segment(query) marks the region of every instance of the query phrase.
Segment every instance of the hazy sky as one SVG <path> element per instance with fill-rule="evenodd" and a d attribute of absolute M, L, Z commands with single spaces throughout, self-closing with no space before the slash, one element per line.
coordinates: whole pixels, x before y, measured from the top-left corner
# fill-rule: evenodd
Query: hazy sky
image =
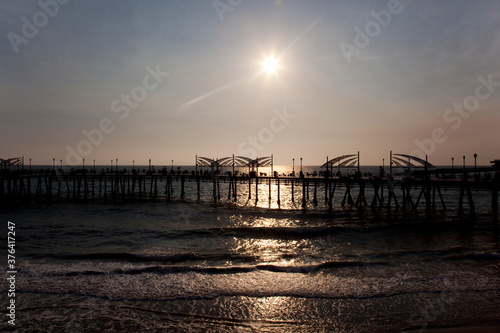
<path fill-rule="evenodd" d="M 500 1 L 292 1 L 237 0 L 87 1 L 68 0 L 14 1 L 0 0 L 0 158 L 24 156 L 35 164 L 51 164 L 53 158 L 66 164 L 95 160 L 100 165 L 118 157 L 120 164 L 147 164 L 150 157 L 155 165 L 193 164 L 195 155 L 217 158 L 231 155 L 264 156 L 274 154 L 276 164 L 291 164 L 291 160 L 303 157 L 306 165 L 321 164 L 329 157 L 360 152 L 363 165 L 380 164 L 389 158 L 389 152 L 428 155 L 432 164 L 450 164 L 452 156 L 461 161 L 464 154 L 472 164 L 472 154 L 478 153 L 478 164 L 489 164 L 489 160 L 500 157 Z M 277 63 L 276 71 L 263 71 L 263 61 L 274 57 Z"/>

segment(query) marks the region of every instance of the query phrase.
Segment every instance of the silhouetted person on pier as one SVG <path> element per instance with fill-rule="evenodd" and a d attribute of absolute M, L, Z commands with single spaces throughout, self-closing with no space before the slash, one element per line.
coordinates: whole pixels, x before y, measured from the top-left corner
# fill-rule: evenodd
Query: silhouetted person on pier
<path fill-rule="evenodd" d="M 383 167 L 379 167 L 379 177 L 381 178 L 385 177 L 385 171 Z"/>

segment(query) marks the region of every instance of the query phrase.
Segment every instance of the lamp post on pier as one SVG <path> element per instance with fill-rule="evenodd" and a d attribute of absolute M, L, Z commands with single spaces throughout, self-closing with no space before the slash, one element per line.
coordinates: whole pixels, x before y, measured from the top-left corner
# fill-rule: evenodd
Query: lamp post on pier
<path fill-rule="evenodd" d="M 292 162 L 292 177 L 296 176 L 295 175 L 294 168 L 294 160 L 295 160 L 293 157 Z"/>

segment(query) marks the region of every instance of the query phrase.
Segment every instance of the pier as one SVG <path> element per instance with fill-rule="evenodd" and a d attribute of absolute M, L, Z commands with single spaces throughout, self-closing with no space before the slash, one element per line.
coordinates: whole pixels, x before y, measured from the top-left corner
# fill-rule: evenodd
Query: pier
<path fill-rule="evenodd" d="M 96 171 L 95 167 L 65 170 L 55 168 L 33 172 L 23 167 L 21 158 L 11 159 L 17 168 L 7 168 L 5 159 L 0 175 L 0 207 L 65 202 L 79 203 L 102 202 L 116 203 L 120 202 L 163 201 L 212 202 L 216 204 L 223 202 L 256 206 L 267 201 L 267 207 L 281 209 L 285 199 L 295 208 L 304 210 L 323 209 L 331 213 L 336 209 L 352 208 L 356 209 L 419 210 L 448 210 L 447 205 L 443 197 L 443 190 L 451 193 L 459 214 L 475 212 L 475 195 L 488 193 L 491 198 L 491 210 L 496 221 L 498 217 L 499 161 L 492 161 L 492 167 L 465 167 L 465 158 L 463 168 L 436 168 L 431 164 L 416 157 L 391 153 L 391 161 L 388 175 L 382 167 L 378 175 L 361 175 L 358 154 L 343 155 L 326 161 L 321 167 L 324 171 L 310 175 L 298 174 L 279 175 L 273 168 L 273 156 L 254 159 L 238 156 L 216 159 L 195 156 L 195 171 L 154 170 L 122 169 Z M 343 175 L 339 170 L 353 167 L 358 169 L 354 175 Z M 269 167 L 272 174 L 259 173 L 259 168 Z M 393 173 L 393 167 L 407 167 L 404 172 Z M 242 169 L 249 173 L 240 173 Z"/>
<path fill-rule="evenodd" d="M 381 209 L 426 210 L 447 209 L 443 195 L 443 191 L 453 192 L 460 214 L 466 212 L 475 213 L 475 193 L 490 192 L 492 211 L 496 219 L 498 215 L 498 198 L 499 182 L 493 178 L 466 177 L 468 170 L 453 178 L 436 178 L 437 174 L 450 175 L 450 170 L 444 169 L 431 170 L 419 171 L 407 176 L 382 176 L 333 176 L 327 173 L 322 176 L 297 176 L 237 175 L 231 172 L 199 172 L 157 173 L 119 172 L 95 173 L 90 170 L 70 173 L 48 172 L 33 174 L 5 173 L 0 176 L 0 206 L 11 206 L 41 204 L 51 204 L 61 202 L 83 203 L 98 202 L 133 202 L 148 201 L 167 202 L 171 201 L 212 202 L 216 204 L 223 202 L 244 202 L 249 205 L 267 201 L 270 206 L 281 208 L 285 196 L 299 208 L 305 210 L 323 207 L 331 213 L 336 209 L 348 208 L 361 209 Z M 476 168 L 476 172 L 486 174 L 494 172 L 494 168 Z"/>

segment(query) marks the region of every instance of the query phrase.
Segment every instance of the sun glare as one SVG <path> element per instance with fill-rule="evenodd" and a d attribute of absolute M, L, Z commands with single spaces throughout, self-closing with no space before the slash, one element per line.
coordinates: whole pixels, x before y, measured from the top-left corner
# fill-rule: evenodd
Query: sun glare
<path fill-rule="evenodd" d="M 275 58 L 269 57 L 271 58 L 267 58 L 263 63 L 263 69 L 266 73 L 271 74 L 275 73 L 277 71 L 279 67 L 278 62 Z"/>

